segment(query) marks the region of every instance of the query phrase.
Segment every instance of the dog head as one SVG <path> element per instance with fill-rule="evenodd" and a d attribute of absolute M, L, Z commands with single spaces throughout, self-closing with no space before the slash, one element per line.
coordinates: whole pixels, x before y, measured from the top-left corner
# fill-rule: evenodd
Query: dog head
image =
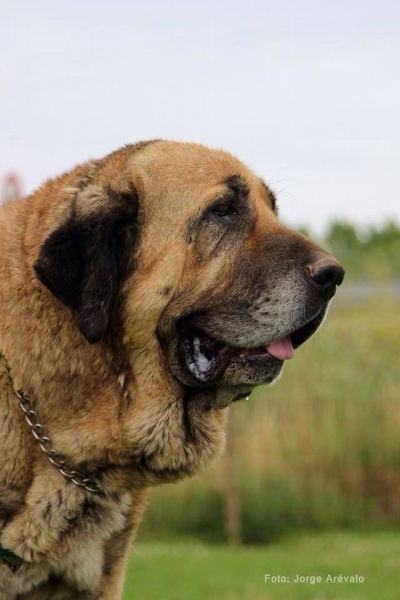
<path fill-rule="evenodd" d="M 162 374 L 186 388 L 225 386 L 244 394 L 257 385 L 274 381 L 280 373 L 284 361 L 317 330 L 324 318 L 328 305 L 344 275 L 342 266 L 324 250 L 300 234 L 289 229 L 278 220 L 276 198 L 264 182 L 230 154 L 193 144 L 156 141 L 123 148 L 101 160 L 78 167 L 64 180 L 60 221 L 43 242 L 35 267 L 39 279 L 62 302 L 76 312 L 77 327 L 91 344 L 106 338 L 111 322 L 117 317 L 122 322 L 121 340 L 130 356 L 145 352 Z"/>

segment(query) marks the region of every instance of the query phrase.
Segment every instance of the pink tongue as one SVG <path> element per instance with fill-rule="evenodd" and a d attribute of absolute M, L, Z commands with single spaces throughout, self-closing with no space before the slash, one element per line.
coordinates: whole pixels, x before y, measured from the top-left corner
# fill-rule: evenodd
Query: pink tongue
<path fill-rule="evenodd" d="M 267 352 L 276 358 L 280 360 L 291 359 L 294 355 L 294 351 L 292 343 L 290 336 L 277 340 L 266 346 Z"/>

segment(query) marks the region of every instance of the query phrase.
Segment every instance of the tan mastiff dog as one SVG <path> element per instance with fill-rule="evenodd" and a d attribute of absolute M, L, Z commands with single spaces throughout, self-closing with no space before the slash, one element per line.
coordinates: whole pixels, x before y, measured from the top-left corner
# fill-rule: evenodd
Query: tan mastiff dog
<path fill-rule="evenodd" d="M 143 512 L 149 487 L 192 475 L 220 455 L 224 444 L 224 425 L 228 404 L 250 393 L 254 386 L 276 380 L 286 359 L 318 329 L 344 272 L 336 260 L 315 244 L 279 223 L 275 198 L 264 182 L 231 154 L 194 144 L 154 141 L 125 147 L 100 160 L 88 162 L 45 184 L 31 196 L 4 206 L 0 211 L 0 435 L 2 450 L 0 457 L 0 599 L 5 600 L 118 600 L 121 596 L 128 549 Z"/>

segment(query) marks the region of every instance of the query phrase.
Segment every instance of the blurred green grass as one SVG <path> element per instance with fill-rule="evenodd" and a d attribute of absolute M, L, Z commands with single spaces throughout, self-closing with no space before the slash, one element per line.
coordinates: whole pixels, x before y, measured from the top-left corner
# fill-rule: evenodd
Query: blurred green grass
<path fill-rule="evenodd" d="M 387 600 L 398 600 L 400 596 L 400 538 L 397 534 L 385 532 L 367 533 L 345 532 L 332 532 L 321 534 L 292 536 L 265 547 L 244 546 L 235 548 L 217 545 L 207 545 L 196 542 L 137 543 L 132 551 L 123 600 L 143 599 L 152 600 L 319 600 L 331 599 L 374 600 L 380 598 Z M 324 582 L 328 575 L 335 576 L 361 575 L 365 579 L 363 583 L 264 583 L 264 577 L 266 573 L 294 578 L 296 574 L 321 576 Z"/>
<path fill-rule="evenodd" d="M 400 523 L 400 317 L 399 304 L 383 287 L 379 294 L 359 302 L 347 297 L 344 285 L 321 331 L 296 353 L 295 359 L 287 363 L 282 379 L 275 386 L 256 389 L 249 401 L 234 405 L 236 454 L 234 458 L 239 486 L 242 541 L 249 543 L 267 543 L 293 531 L 308 530 L 320 531 L 332 528 L 397 528 Z M 163 486 L 152 491 L 149 508 L 140 534 L 142 539 L 186 537 L 215 542 L 225 542 L 223 498 L 224 486 L 224 459 L 208 473 L 175 485 Z"/>

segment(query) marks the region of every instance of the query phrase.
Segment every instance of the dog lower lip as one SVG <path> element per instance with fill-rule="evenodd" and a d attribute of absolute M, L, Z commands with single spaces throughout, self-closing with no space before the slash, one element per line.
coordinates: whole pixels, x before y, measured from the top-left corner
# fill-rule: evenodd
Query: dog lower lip
<path fill-rule="evenodd" d="M 185 328 L 182 333 L 179 346 L 181 359 L 195 380 L 208 385 L 214 383 L 221 377 L 227 366 L 230 361 L 246 363 L 264 358 L 275 362 L 277 359 L 267 352 L 266 347 L 251 348 L 251 349 L 231 347 L 222 342 L 220 342 L 196 328 Z"/>
<path fill-rule="evenodd" d="M 293 357 L 293 348 L 299 347 L 316 331 L 324 316 L 326 310 L 321 310 L 316 316 L 297 329 L 287 335 L 268 344 L 254 348 L 239 348 L 229 346 L 223 342 L 219 341 L 192 324 L 182 323 L 179 329 L 179 347 L 180 359 L 195 380 L 205 385 L 215 384 L 221 377 L 230 362 L 244 366 L 249 366 L 257 361 L 271 360 L 275 363 L 282 363 L 285 359 Z M 267 351 L 271 346 L 271 353 Z"/>

